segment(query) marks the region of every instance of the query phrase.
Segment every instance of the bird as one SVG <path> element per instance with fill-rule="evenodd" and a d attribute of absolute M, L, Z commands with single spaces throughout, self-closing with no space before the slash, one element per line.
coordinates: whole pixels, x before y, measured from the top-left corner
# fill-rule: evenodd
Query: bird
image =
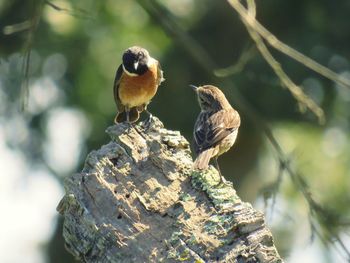
<path fill-rule="evenodd" d="M 116 124 L 126 122 L 130 124 L 136 122 L 139 118 L 141 112 L 145 111 L 148 113 L 148 117 L 147 121 L 151 121 L 152 115 L 147 109 L 147 106 L 155 95 L 160 84 L 160 83 L 164 81 L 163 74 L 160 63 L 155 59 L 151 57 L 146 49 L 139 46 L 132 46 L 125 50 L 122 56 L 122 63 L 117 69 L 113 88 L 115 104 L 116 103 L 118 112 L 114 120 Z"/>
<path fill-rule="evenodd" d="M 239 113 L 232 107 L 221 90 L 215 86 L 209 85 L 198 86 L 189 85 L 195 90 L 201 110 L 194 125 L 193 138 L 194 136 L 194 149 L 197 155 L 197 156 L 194 162 L 194 169 L 198 169 L 200 170 L 207 169 L 210 161 L 212 158 L 214 160 L 214 164 L 220 175 L 220 180 L 219 184 L 223 183 L 223 179 L 218 162 L 218 157 L 229 150 L 232 147 L 236 140 L 241 121 Z"/>

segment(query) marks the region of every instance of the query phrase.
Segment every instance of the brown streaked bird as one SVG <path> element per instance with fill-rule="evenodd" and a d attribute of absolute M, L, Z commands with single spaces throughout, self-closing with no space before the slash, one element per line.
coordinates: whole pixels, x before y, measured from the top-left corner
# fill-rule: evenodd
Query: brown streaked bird
<path fill-rule="evenodd" d="M 198 87 L 191 85 L 191 86 L 196 92 L 201 110 L 194 127 L 194 146 L 197 157 L 194 163 L 194 169 L 207 169 L 210 161 L 213 158 L 215 166 L 220 174 L 220 183 L 223 183 L 222 175 L 218 163 L 217 158 L 222 154 L 229 150 L 233 145 L 236 139 L 238 133 L 238 129 L 240 125 L 240 117 L 238 113 L 230 104 L 221 90 L 213 85 L 206 85 Z"/>
<path fill-rule="evenodd" d="M 147 106 L 156 93 L 159 85 L 164 80 L 162 71 L 159 62 L 150 56 L 147 50 L 138 46 L 134 46 L 127 49 L 123 54 L 122 59 L 122 63 L 117 70 L 114 85 L 114 98 L 117 106 L 118 112 L 115 118 L 115 123 L 125 122 L 130 123 L 136 122 L 139 118 L 141 112 L 146 111 L 149 115 L 148 122 L 152 116 L 147 110 Z"/>

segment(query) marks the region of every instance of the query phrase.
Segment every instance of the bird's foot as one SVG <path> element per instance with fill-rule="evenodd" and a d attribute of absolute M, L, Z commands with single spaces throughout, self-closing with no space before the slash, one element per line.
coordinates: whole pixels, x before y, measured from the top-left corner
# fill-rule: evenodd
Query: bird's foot
<path fill-rule="evenodd" d="M 125 122 L 126 127 L 125 131 L 130 132 L 134 126 L 133 124 L 129 122 Z"/>
<path fill-rule="evenodd" d="M 215 187 L 219 187 L 221 188 L 225 187 L 232 186 L 232 182 L 228 181 L 226 181 L 226 180 L 221 174 L 220 176 L 220 180 L 215 186 Z"/>
<path fill-rule="evenodd" d="M 153 121 L 153 115 L 150 113 L 149 112 L 147 119 L 143 122 L 143 126 L 145 130 L 149 130 Z"/>

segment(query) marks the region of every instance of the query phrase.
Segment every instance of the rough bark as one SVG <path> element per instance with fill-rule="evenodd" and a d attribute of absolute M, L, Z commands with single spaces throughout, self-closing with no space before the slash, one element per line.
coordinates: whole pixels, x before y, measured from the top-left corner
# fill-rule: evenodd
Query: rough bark
<path fill-rule="evenodd" d="M 271 233 L 265 226 L 263 214 L 253 209 L 251 205 L 240 200 L 231 184 L 218 186 L 218 173 L 212 166 L 205 172 L 193 171 L 189 144 L 179 132 L 165 129 L 160 121 L 154 118 L 148 130 L 141 124 L 134 127 L 123 125 L 108 127 L 107 132 L 113 140 L 100 149 L 89 154 L 82 172 L 68 177 L 65 181 L 66 194 L 61 201 L 57 209 L 64 217 L 63 233 L 67 249 L 79 259 L 86 262 L 282 262 L 274 245 Z"/>

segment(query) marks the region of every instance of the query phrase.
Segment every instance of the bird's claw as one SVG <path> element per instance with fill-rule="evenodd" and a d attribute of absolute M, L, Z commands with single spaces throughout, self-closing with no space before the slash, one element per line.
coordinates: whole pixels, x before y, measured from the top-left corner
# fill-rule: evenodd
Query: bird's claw
<path fill-rule="evenodd" d="M 220 177 L 220 181 L 214 186 L 217 187 L 221 187 L 219 188 L 227 186 L 231 186 L 231 182 L 226 181 L 221 175 Z"/>

